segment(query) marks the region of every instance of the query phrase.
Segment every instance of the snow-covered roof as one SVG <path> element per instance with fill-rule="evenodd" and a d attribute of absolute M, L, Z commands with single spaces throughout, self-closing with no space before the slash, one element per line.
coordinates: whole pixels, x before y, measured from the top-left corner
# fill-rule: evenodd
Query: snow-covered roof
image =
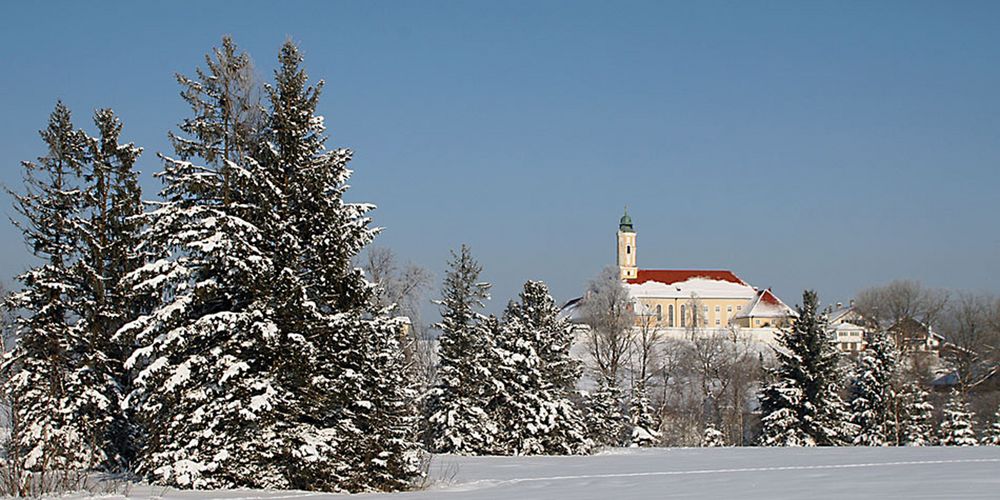
<path fill-rule="evenodd" d="M 756 290 L 741 280 L 736 282 L 705 277 L 690 277 L 684 280 L 668 282 L 664 282 L 653 280 L 630 280 L 627 285 L 630 295 L 635 298 L 668 298 L 685 299 L 694 296 L 701 298 L 738 298 L 749 299 L 755 296 Z"/>
<path fill-rule="evenodd" d="M 749 305 L 733 316 L 734 319 L 739 318 L 771 318 L 798 317 L 798 313 L 790 308 L 786 305 L 772 293 L 770 289 L 765 289 L 758 292 Z"/>
<path fill-rule="evenodd" d="M 847 322 L 834 325 L 832 329 L 836 331 L 850 331 L 865 330 L 862 326 Z"/>
<path fill-rule="evenodd" d="M 837 322 L 837 321 L 856 311 L 853 306 L 842 307 L 843 306 L 833 310 L 828 316 L 828 321 L 832 323 Z"/>
<path fill-rule="evenodd" d="M 561 307 L 557 315 L 557 319 L 566 320 L 572 323 L 577 323 L 582 321 L 582 310 L 581 306 L 583 297 L 578 297 L 569 301 Z"/>
<path fill-rule="evenodd" d="M 641 269 L 637 271 L 637 278 L 626 280 L 630 284 L 642 284 L 649 281 L 653 281 L 666 284 L 672 284 L 686 281 L 697 278 L 734 283 L 750 286 L 732 272 L 727 270 L 647 270 Z"/>

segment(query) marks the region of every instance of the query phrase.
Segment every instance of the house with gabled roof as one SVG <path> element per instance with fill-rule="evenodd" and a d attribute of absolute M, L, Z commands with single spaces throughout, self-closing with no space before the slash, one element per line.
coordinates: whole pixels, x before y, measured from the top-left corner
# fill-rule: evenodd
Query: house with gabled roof
<path fill-rule="evenodd" d="M 732 320 L 736 325 L 747 328 L 785 327 L 789 325 L 791 321 L 798 317 L 798 313 L 790 308 L 776 296 L 772 292 L 770 288 L 758 291 L 747 307 L 740 312 L 733 316 Z"/>
<path fill-rule="evenodd" d="M 932 326 L 912 318 L 903 318 L 889 327 L 888 331 L 898 350 L 905 353 L 931 353 L 938 354 L 945 344 L 945 338 L 934 331 Z"/>

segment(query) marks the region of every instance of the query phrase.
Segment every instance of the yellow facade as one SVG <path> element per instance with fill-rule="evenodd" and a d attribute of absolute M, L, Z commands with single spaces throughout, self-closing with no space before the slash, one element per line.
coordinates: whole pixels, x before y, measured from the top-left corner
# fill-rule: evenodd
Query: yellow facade
<path fill-rule="evenodd" d="M 734 325 L 744 328 L 763 329 L 788 326 L 792 320 L 794 313 L 787 315 L 768 314 L 761 317 L 743 316 L 744 308 L 753 308 L 759 301 L 763 294 L 728 272 L 732 279 L 724 279 L 728 288 L 709 285 L 707 289 L 691 290 L 690 294 L 675 285 L 666 285 L 667 289 L 632 289 L 633 299 L 637 301 L 636 327 L 722 329 Z M 617 261 L 622 281 L 638 280 L 636 233 L 627 210 L 621 219 L 617 236 Z M 753 314 L 759 312 L 754 309 L 745 312 Z M 771 294 L 774 301 L 781 302 Z M 765 292 L 770 295 L 770 289 Z"/>
<path fill-rule="evenodd" d="M 631 231 L 625 231 L 619 230 L 617 234 L 617 256 L 618 266 L 621 272 L 621 279 L 625 280 L 630 279 L 635 279 L 638 272 L 636 254 L 636 233 Z"/>
<path fill-rule="evenodd" d="M 708 298 L 704 299 L 678 298 L 648 298 L 644 297 L 638 299 L 643 308 L 637 316 L 637 327 L 647 323 L 658 327 L 671 328 L 724 328 L 728 326 L 733 316 L 739 313 L 748 302 L 748 298 Z"/>
<path fill-rule="evenodd" d="M 766 328 L 773 327 L 782 328 L 791 325 L 794 321 L 794 317 L 785 317 L 777 318 L 769 317 L 765 318 L 747 317 L 739 318 L 734 321 L 735 325 L 745 328 Z"/>

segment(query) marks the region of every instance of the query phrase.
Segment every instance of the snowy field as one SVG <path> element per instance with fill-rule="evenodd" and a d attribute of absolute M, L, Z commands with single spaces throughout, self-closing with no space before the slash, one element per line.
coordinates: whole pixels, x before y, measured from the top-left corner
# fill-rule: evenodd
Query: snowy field
<path fill-rule="evenodd" d="M 200 492 L 167 490 L 145 486 L 132 488 L 128 496 L 135 498 L 158 497 L 184 499 L 203 498 L 238 499 L 346 498 L 355 499 L 510 499 L 614 499 L 666 498 L 811 499 L 1000 499 L 1000 447 L 973 448 L 766 448 L 615 450 L 587 457 L 436 457 L 430 472 L 436 481 L 427 490 L 400 494 L 346 496 L 304 492 L 232 491 Z"/>

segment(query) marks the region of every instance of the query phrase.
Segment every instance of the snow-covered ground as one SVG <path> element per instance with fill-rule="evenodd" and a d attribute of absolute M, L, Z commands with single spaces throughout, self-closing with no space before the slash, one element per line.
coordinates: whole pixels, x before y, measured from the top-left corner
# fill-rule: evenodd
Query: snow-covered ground
<path fill-rule="evenodd" d="M 613 450 L 595 456 L 575 457 L 436 457 L 430 471 L 436 482 L 424 491 L 387 495 L 358 495 L 351 499 L 565 499 L 572 500 L 595 499 L 687 498 L 754 499 L 875 499 L 896 498 L 919 499 L 1000 499 L 1000 447 L 971 448 L 721 448 Z M 131 489 L 130 497 L 250 499 L 341 498 L 345 496 L 300 492 L 234 491 L 216 492 L 183 492 L 142 486 Z"/>

